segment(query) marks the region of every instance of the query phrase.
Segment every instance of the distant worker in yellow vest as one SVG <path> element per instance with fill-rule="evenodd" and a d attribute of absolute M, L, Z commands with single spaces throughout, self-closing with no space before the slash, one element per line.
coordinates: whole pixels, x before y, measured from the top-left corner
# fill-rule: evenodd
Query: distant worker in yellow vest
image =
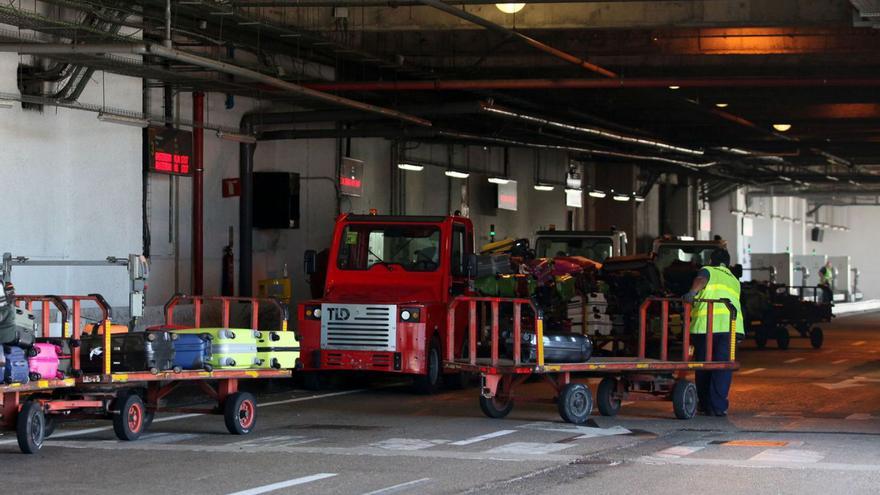
<path fill-rule="evenodd" d="M 819 271 L 819 283 L 818 285 L 822 292 L 822 302 L 829 303 L 833 302 L 833 292 L 834 272 L 834 268 L 831 261 L 829 259 Z"/>
<path fill-rule="evenodd" d="M 740 282 L 729 269 L 730 256 L 726 249 L 716 249 L 711 253 L 709 265 L 702 268 L 696 277 L 689 292 L 685 296 L 685 300 L 690 302 L 697 300 L 693 306 L 691 315 L 691 331 L 695 360 L 702 361 L 706 360 L 708 320 L 708 304 L 698 300 L 713 300 L 728 299 L 735 310 L 735 323 L 736 341 L 741 340 L 744 332 L 740 302 Z M 695 378 L 699 402 L 698 407 L 699 411 L 709 416 L 726 416 L 729 406 L 728 396 L 732 380 L 732 370 L 717 370 L 715 371 L 695 371 Z M 712 346 L 712 361 L 729 361 L 732 349 L 730 338 L 731 324 L 731 310 L 722 303 L 713 303 Z"/>

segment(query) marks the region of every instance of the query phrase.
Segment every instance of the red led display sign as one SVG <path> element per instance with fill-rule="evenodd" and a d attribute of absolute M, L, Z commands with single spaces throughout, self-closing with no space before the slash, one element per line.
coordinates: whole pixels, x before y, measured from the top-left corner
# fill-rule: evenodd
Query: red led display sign
<path fill-rule="evenodd" d="M 192 132 L 164 127 L 150 127 L 148 131 L 149 137 L 149 171 L 155 173 L 188 176 L 192 176 Z"/>
<path fill-rule="evenodd" d="M 355 197 L 361 197 L 363 189 L 364 162 L 356 159 L 345 157 L 342 164 L 339 180 L 339 192 L 343 195 Z"/>

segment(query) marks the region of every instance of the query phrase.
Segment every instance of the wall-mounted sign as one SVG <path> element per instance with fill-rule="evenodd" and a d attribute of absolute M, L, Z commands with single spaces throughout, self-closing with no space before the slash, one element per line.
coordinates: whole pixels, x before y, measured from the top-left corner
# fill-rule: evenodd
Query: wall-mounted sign
<path fill-rule="evenodd" d="M 241 193 L 240 180 L 239 178 L 228 178 L 222 180 L 222 195 L 224 198 L 235 197 L 240 197 Z"/>
<path fill-rule="evenodd" d="M 754 229 L 753 218 L 744 217 L 740 220 L 742 220 L 742 235 L 748 237 L 753 236 L 753 231 Z"/>
<path fill-rule="evenodd" d="M 513 180 L 509 180 L 506 184 L 497 184 L 497 207 L 504 210 L 517 211 L 518 202 L 517 191 L 517 182 Z"/>
<path fill-rule="evenodd" d="M 192 176 L 192 154 L 193 148 L 191 132 L 167 127 L 150 127 L 148 131 L 149 141 L 149 161 L 148 166 L 150 172 L 173 175 Z"/>
<path fill-rule="evenodd" d="M 566 206 L 573 208 L 583 208 L 583 191 L 579 190 L 566 189 L 565 193 L 566 201 Z"/>
<path fill-rule="evenodd" d="M 361 197 L 363 190 L 363 182 L 364 162 L 362 161 L 346 157 L 343 160 L 340 172 L 339 183 L 340 194 L 355 197 Z"/>

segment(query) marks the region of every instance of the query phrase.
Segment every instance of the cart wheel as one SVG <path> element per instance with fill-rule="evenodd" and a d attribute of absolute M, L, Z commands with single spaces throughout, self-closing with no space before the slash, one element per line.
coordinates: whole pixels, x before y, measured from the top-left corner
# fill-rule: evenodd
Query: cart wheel
<path fill-rule="evenodd" d="M 440 359 L 439 342 L 433 338 L 427 352 L 427 369 L 425 374 L 415 376 L 413 380 L 413 385 L 416 392 L 422 394 L 431 394 L 437 391 L 439 383 L 441 379 L 442 372 Z"/>
<path fill-rule="evenodd" d="M 30 357 L 36 357 L 41 352 L 40 348 L 36 347 L 29 347 L 27 350 L 27 356 Z"/>
<path fill-rule="evenodd" d="M 43 376 L 39 373 L 35 372 L 31 372 L 30 374 L 29 372 L 29 380 L 32 381 L 37 381 L 41 379 L 42 377 Z"/>
<path fill-rule="evenodd" d="M 618 380 L 611 377 L 604 377 L 598 386 L 596 400 L 599 411 L 603 416 L 615 416 L 619 413 L 621 406 L 621 399 L 615 396 L 618 385 Z"/>
<path fill-rule="evenodd" d="M 687 380 L 677 380 L 672 391 L 672 400 L 675 417 L 684 420 L 693 418 L 696 414 L 698 398 L 695 384 Z"/>
<path fill-rule="evenodd" d="M 16 427 L 18 444 L 22 452 L 28 454 L 33 454 L 39 451 L 42 447 L 45 436 L 45 416 L 43 412 L 42 406 L 39 402 L 30 400 L 26 402 L 18 414 Z"/>
<path fill-rule="evenodd" d="M 149 370 L 150 373 L 154 375 L 158 375 L 159 371 L 160 370 L 156 367 L 151 367 Z"/>
<path fill-rule="evenodd" d="M 133 441 L 138 439 L 144 431 L 146 409 L 142 400 L 138 394 L 134 393 L 130 393 L 120 397 L 116 401 L 119 410 L 113 416 L 113 425 L 115 434 L 120 440 L 127 441 Z"/>
<path fill-rule="evenodd" d="M 253 395 L 247 392 L 236 392 L 227 397 L 224 403 L 224 418 L 227 429 L 231 434 L 238 435 L 245 435 L 250 433 L 254 427 L 256 422 L 256 403 Z"/>
<path fill-rule="evenodd" d="M 479 398 L 480 410 L 488 417 L 494 419 L 501 419 L 505 417 L 510 413 L 514 406 L 514 401 L 511 397 L 503 398 L 496 396 L 492 398 L 484 398 L 481 393 Z"/>
<path fill-rule="evenodd" d="M 586 422 L 592 410 L 593 402 L 591 393 L 588 387 L 581 383 L 570 383 L 564 387 L 557 400 L 557 404 L 560 415 L 566 422 L 577 424 L 582 424 Z"/>
<path fill-rule="evenodd" d="M 788 350 L 790 341 L 790 336 L 787 328 L 783 326 L 779 326 L 776 331 L 776 335 L 777 347 L 781 350 Z"/>
<path fill-rule="evenodd" d="M 212 365 L 208 364 L 204 364 L 203 369 L 207 372 L 212 372 L 214 368 Z"/>
<path fill-rule="evenodd" d="M 819 327 L 817 326 L 812 328 L 809 334 L 811 344 L 814 349 L 820 349 L 824 342 L 824 331 Z"/>
<path fill-rule="evenodd" d="M 761 329 L 757 329 L 755 333 L 755 338 L 757 349 L 761 349 L 765 348 L 768 340 L 767 334 L 765 330 Z"/>
<path fill-rule="evenodd" d="M 44 439 L 49 438 L 54 432 L 56 428 L 58 422 L 54 415 L 44 415 Z"/>

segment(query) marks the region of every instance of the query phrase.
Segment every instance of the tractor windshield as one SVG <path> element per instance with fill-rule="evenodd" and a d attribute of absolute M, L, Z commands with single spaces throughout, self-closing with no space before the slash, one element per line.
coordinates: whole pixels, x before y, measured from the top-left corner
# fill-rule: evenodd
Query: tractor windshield
<path fill-rule="evenodd" d="M 535 247 L 537 257 L 544 258 L 563 256 L 581 256 L 597 262 L 603 262 L 608 258 L 614 255 L 614 251 L 612 240 L 608 238 L 582 238 L 561 236 L 559 237 L 542 237 L 538 238 Z"/>
<path fill-rule="evenodd" d="M 340 243 L 337 264 L 338 268 L 344 270 L 368 270 L 377 265 L 393 266 L 398 265 L 408 271 L 425 272 L 434 272 L 440 267 L 440 230 L 437 226 L 350 224 L 344 229 Z"/>

